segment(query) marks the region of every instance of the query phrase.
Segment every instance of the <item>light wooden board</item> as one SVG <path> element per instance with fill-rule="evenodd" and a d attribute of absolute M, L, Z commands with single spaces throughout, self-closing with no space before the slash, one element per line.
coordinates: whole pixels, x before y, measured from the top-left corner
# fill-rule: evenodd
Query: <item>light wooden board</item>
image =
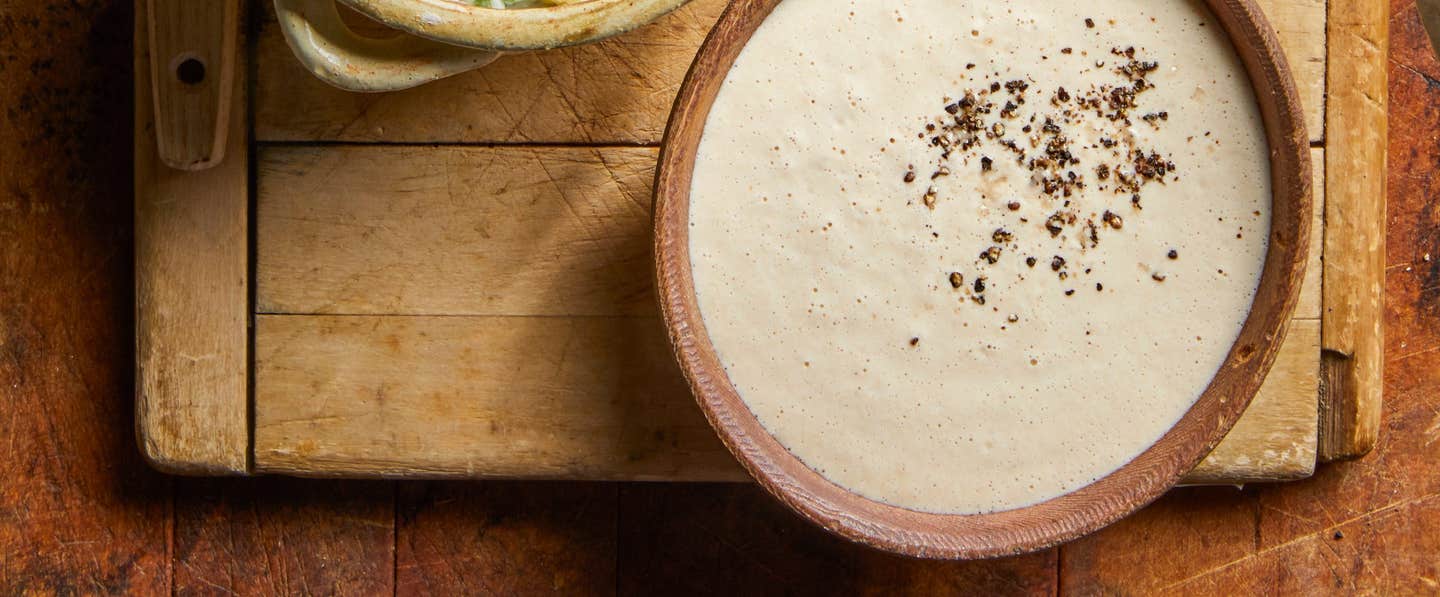
<path fill-rule="evenodd" d="M 675 14 L 625 36 L 590 46 L 512 56 L 473 73 L 401 93 L 362 96 L 338 91 L 305 75 L 284 45 L 267 2 L 259 2 L 254 124 L 259 151 L 256 206 L 253 455 L 257 471 L 302 475 L 359 476 L 478 476 L 718 480 L 745 479 L 698 413 L 661 341 L 651 288 L 649 246 L 650 177 L 671 101 L 697 46 L 725 4 L 722 0 L 697 0 Z M 233 366 L 245 362 L 245 262 L 244 166 L 228 171 L 230 178 L 146 190 L 153 165 L 137 163 L 137 271 L 141 437 L 154 461 L 172 470 L 242 472 L 246 453 L 245 370 Z M 1316 372 L 1320 361 L 1321 274 L 1318 233 L 1301 303 L 1276 367 L 1251 410 L 1187 482 L 1237 482 L 1299 478 L 1313 471 L 1316 449 Z M 1319 193 L 1325 161 L 1327 27 L 1324 0 L 1261 0 L 1290 58 L 1310 127 Z M 237 122 L 231 153 L 243 157 L 244 127 Z M 1332 114 L 1328 126 L 1343 129 L 1348 120 Z M 183 199 L 213 196 L 224 200 L 182 203 Z M 137 156 L 145 149 L 137 126 Z"/>
<path fill-rule="evenodd" d="M 1330 70 L 1329 119 L 1331 131 L 1328 169 L 1338 174 L 1329 180 L 1335 199 L 1327 213 L 1326 251 L 1349 258 L 1327 262 L 1325 281 L 1323 391 L 1321 395 L 1321 422 L 1325 437 L 1321 444 L 1321 457 L 1326 460 L 1354 458 L 1368 453 L 1376 443 L 1380 425 L 1383 381 L 1383 346 L 1386 187 L 1388 3 L 1384 2 L 1340 1 L 1332 3 L 1329 52 L 1333 65 Z"/>
<path fill-rule="evenodd" d="M 595 44 L 547 52 L 508 56 L 483 69 L 404 92 L 380 95 L 356 95 L 335 89 L 309 76 L 291 55 L 271 16 L 263 19 L 258 44 L 256 135 L 260 141 L 436 142 L 490 143 L 504 142 L 659 144 L 674 96 L 699 45 L 725 5 L 725 0 L 695 0 L 675 13 L 627 35 Z M 1312 141 L 1322 141 L 1324 132 L 1325 40 L 1325 0 L 1258 0 L 1278 34 L 1294 71 Z"/>
<path fill-rule="evenodd" d="M 169 472 L 199 474 L 233 474 L 246 472 L 249 451 L 248 392 L 249 249 L 248 230 L 248 128 L 245 117 L 244 58 L 239 56 L 230 117 L 226 160 L 213 169 L 191 172 L 171 169 L 159 162 L 154 124 L 144 2 L 137 2 L 135 111 L 136 422 L 141 450 L 153 466 Z"/>
<path fill-rule="evenodd" d="M 434 475 L 612 479 L 731 480 L 745 478 L 705 424 L 664 345 L 651 288 L 649 184 L 658 152 L 652 148 L 289 146 L 264 148 L 259 159 L 257 307 L 263 313 L 256 330 L 256 465 L 259 471 L 309 475 L 380 476 Z M 1319 358 L 1319 274 L 1308 276 L 1296 323 L 1271 378 L 1232 434 L 1198 470 L 1191 482 L 1273 480 L 1308 477 L 1315 463 L 1316 378 Z M 1310 268 L 1319 272 L 1319 236 L 1315 236 Z"/>
<path fill-rule="evenodd" d="M 499 315 L 654 315 L 649 232 L 651 185 L 657 153 L 654 148 L 518 148 L 340 147 L 266 148 L 259 165 L 257 310 L 268 313 Z"/>
<path fill-rule="evenodd" d="M 695 407 L 671 357 L 657 317 L 500 317 L 282 316 L 261 316 L 257 323 L 256 463 L 258 471 L 310 475 L 375 476 L 456 476 L 528 478 L 741 480 L 743 474 Z"/>

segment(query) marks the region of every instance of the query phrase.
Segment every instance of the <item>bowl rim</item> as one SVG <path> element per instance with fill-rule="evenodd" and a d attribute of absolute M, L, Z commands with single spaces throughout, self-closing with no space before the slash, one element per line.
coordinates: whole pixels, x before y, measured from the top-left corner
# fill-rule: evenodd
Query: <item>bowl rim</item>
<path fill-rule="evenodd" d="M 626 32 L 648 23 L 678 8 L 692 0 L 591 0 L 555 6 L 508 10 L 500 10 L 453 0 L 337 0 L 346 6 L 386 25 L 418 36 L 446 43 L 487 50 L 512 51 L 548 49 L 592 42 Z"/>
<path fill-rule="evenodd" d="M 663 141 L 655 180 L 654 241 L 657 292 L 670 345 L 702 411 L 735 458 L 766 490 L 804 518 L 840 536 L 868 546 L 915 557 L 953 559 L 1001 557 L 1040 550 L 1089 534 L 1147 505 L 1172 487 L 1222 440 L 1258 391 L 1286 334 L 1303 279 L 1311 219 L 1310 149 L 1303 114 L 1291 73 L 1277 39 L 1254 0 L 1205 0 L 1227 33 L 1249 75 L 1263 119 L 1271 159 L 1272 207 L 1269 243 L 1255 300 L 1226 358 L 1196 403 L 1156 443 L 1115 471 L 1080 489 L 1030 506 L 985 514 L 940 514 L 907 509 L 862 497 L 833 483 L 803 463 L 764 428 L 729 381 L 708 336 L 696 299 L 689 255 L 689 194 L 696 152 L 712 103 L 736 57 L 762 22 L 782 0 L 730 2 L 699 51 L 681 87 Z"/>

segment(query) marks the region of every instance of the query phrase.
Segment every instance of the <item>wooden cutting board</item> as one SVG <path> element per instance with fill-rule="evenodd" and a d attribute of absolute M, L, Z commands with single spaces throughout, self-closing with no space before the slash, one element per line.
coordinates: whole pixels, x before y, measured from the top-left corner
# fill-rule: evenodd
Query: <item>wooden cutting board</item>
<path fill-rule="evenodd" d="M 650 183 L 669 106 L 693 54 L 725 3 L 698 0 L 653 25 L 596 45 L 507 57 L 477 72 L 393 95 L 354 95 L 331 88 L 305 74 L 286 48 L 267 2 L 250 3 L 252 27 L 239 60 L 226 159 L 218 168 L 196 172 L 171 171 L 157 161 L 149 71 L 136 69 L 137 422 L 143 451 L 156 466 L 176 473 L 376 477 L 487 477 L 694 481 L 747 479 L 700 415 L 668 351 L 651 288 Z M 1319 461 L 1362 455 L 1374 443 L 1380 395 L 1380 286 L 1384 198 L 1385 10 L 1337 0 L 1260 0 L 1286 47 L 1307 110 L 1316 176 L 1316 225 L 1304 294 L 1280 357 L 1261 393 L 1228 437 L 1186 482 L 1237 483 L 1306 478 Z M 149 43 L 137 36 L 136 64 L 149 64 Z M 137 0 L 137 23 L 145 23 L 145 1 Z"/>

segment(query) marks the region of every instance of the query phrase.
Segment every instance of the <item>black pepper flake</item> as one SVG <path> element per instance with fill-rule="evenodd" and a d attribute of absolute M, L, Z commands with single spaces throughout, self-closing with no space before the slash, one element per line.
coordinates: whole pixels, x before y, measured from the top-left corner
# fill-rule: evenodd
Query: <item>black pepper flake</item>
<path fill-rule="evenodd" d="M 1065 291 L 1065 295 L 1068 296 L 1072 296 L 1076 293 L 1074 289 L 1070 289 Z"/>
<path fill-rule="evenodd" d="M 910 346 L 916 346 L 919 344 L 920 340 L 918 337 L 913 337 L 909 342 Z"/>
<path fill-rule="evenodd" d="M 980 258 L 991 264 L 995 264 L 1000 258 L 1003 250 L 998 246 L 991 246 L 980 253 Z"/>
<path fill-rule="evenodd" d="M 1165 274 L 1158 272 L 1154 272 L 1156 273 L 1152 273 L 1152 279 L 1157 282 L 1163 282 L 1168 278 Z"/>
<path fill-rule="evenodd" d="M 1147 77 L 1159 69 L 1160 63 L 1146 60 L 1135 47 L 1117 46 L 1110 50 L 1115 57 L 1108 61 L 1089 58 L 1074 66 L 1086 70 L 1093 59 L 1098 73 L 1111 75 L 1111 82 L 1071 89 L 1055 85 L 1049 104 L 1026 115 L 1019 114 L 1031 85 L 1041 84 L 1022 75 L 1008 80 L 995 71 L 990 81 L 971 81 L 958 100 L 943 99 L 945 114 L 925 125 L 928 132 L 918 134 L 934 148 L 931 180 L 950 174 L 951 166 L 978 160 L 982 174 L 995 170 L 995 160 L 984 147 L 993 144 L 1009 151 L 1018 167 L 1030 170 L 1029 183 L 1042 193 L 1040 199 L 1057 203 L 1042 224 L 1054 239 L 1068 230 L 1083 250 L 1098 246 L 1100 229 L 1123 229 L 1123 219 L 1118 213 L 1085 205 L 1084 189 L 1093 184 L 1100 192 L 1130 197 L 1133 208 L 1140 212 L 1142 188 L 1153 181 L 1165 184 L 1174 179 L 1175 164 L 1150 148 L 1140 148 L 1130 135 L 1121 133 L 1142 119 L 1159 129 L 1168 119 L 1168 112 L 1143 105 L 1149 90 L 1156 88 Z M 1004 250 L 1020 251 L 1015 233 L 998 227 L 991 232 L 994 244 L 980 253 L 981 261 L 997 264 Z M 1073 126 L 1100 133 L 1082 146 L 1088 150 L 1103 150 L 1114 156 L 1083 165 L 1069 137 Z M 983 305 L 986 279 L 966 279 L 955 271 L 949 281 L 954 289 L 975 288 L 968 293 L 970 300 Z M 939 195 L 933 185 L 924 194 L 924 204 L 934 211 Z M 1062 281 L 1070 276 L 1062 257 L 1051 266 Z M 1016 120 L 1023 135 L 1007 139 L 1008 120 Z M 1012 212 L 1021 211 L 1021 199 L 1001 202 Z M 912 164 L 904 174 L 907 183 L 914 181 L 919 174 Z M 1052 48 L 1065 56 L 1076 52 L 1072 47 Z M 1028 226 L 1031 218 L 1017 216 L 1018 226 Z M 1034 268 L 1038 259 L 1024 256 L 1027 267 Z M 1076 270 L 1077 280 L 1088 276 L 1090 269 Z M 1094 284 L 1101 293 L 1104 285 L 1092 280 L 1084 285 Z M 1095 20 L 1086 18 L 1086 27 L 1096 28 Z M 967 70 L 977 67 L 974 63 L 964 63 Z M 990 200 L 982 193 L 979 201 Z M 1165 274 L 1155 273 L 1160 282 Z"/>
<path fill-rule="evenodd" d="M 1095 26 L 1095 21 L 1091 18 L 1086 18 L 1084 22 L 1087 27 L 1088 28 L 1092 28 L 1092 30 Z"/>
<path fill-rule="evenodd" d="M 1107 225 L 1117 230 L 1123 228 L 1123 219 L 1118 215 L 1106 209 L 1102 216 L 1102 221 Z"/>
<path fill-rule="evenodd" d="M 1052 271 L 1059 271 L 1064 268 L 1067 262 L 1063 257 L 1056 255 L 1052 260 L 1051 265 Z"/>
<path fill-rule="evenodd" d="M 1052 237 L 1058 236 L 1063 231 L 1063 227 L 1066 222 L 1066 219 L 1063 214 L 1056 212 L 1047 219 L 1045 225 L 1046 230 L 1049 231 Z"/>
<path fill-rule="evenodd" d="M 1179 255 L 1177 250 L 1172 249 L 1167 253 L 1167 257 L 1172 260 L 1178 259 Z"/>

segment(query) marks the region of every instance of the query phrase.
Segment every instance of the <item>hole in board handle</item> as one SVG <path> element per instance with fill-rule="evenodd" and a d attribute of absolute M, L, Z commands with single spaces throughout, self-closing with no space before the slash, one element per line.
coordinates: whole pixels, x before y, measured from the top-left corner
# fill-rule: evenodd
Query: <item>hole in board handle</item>
<path fill-rule="evenodd" d="M 182 54 L 175 59 L 173 68 L 176 78 L 185 85 L 194 86 L 203 83 L 206 78 L 206 65 L 199 57 L 192 54 Z"/>

